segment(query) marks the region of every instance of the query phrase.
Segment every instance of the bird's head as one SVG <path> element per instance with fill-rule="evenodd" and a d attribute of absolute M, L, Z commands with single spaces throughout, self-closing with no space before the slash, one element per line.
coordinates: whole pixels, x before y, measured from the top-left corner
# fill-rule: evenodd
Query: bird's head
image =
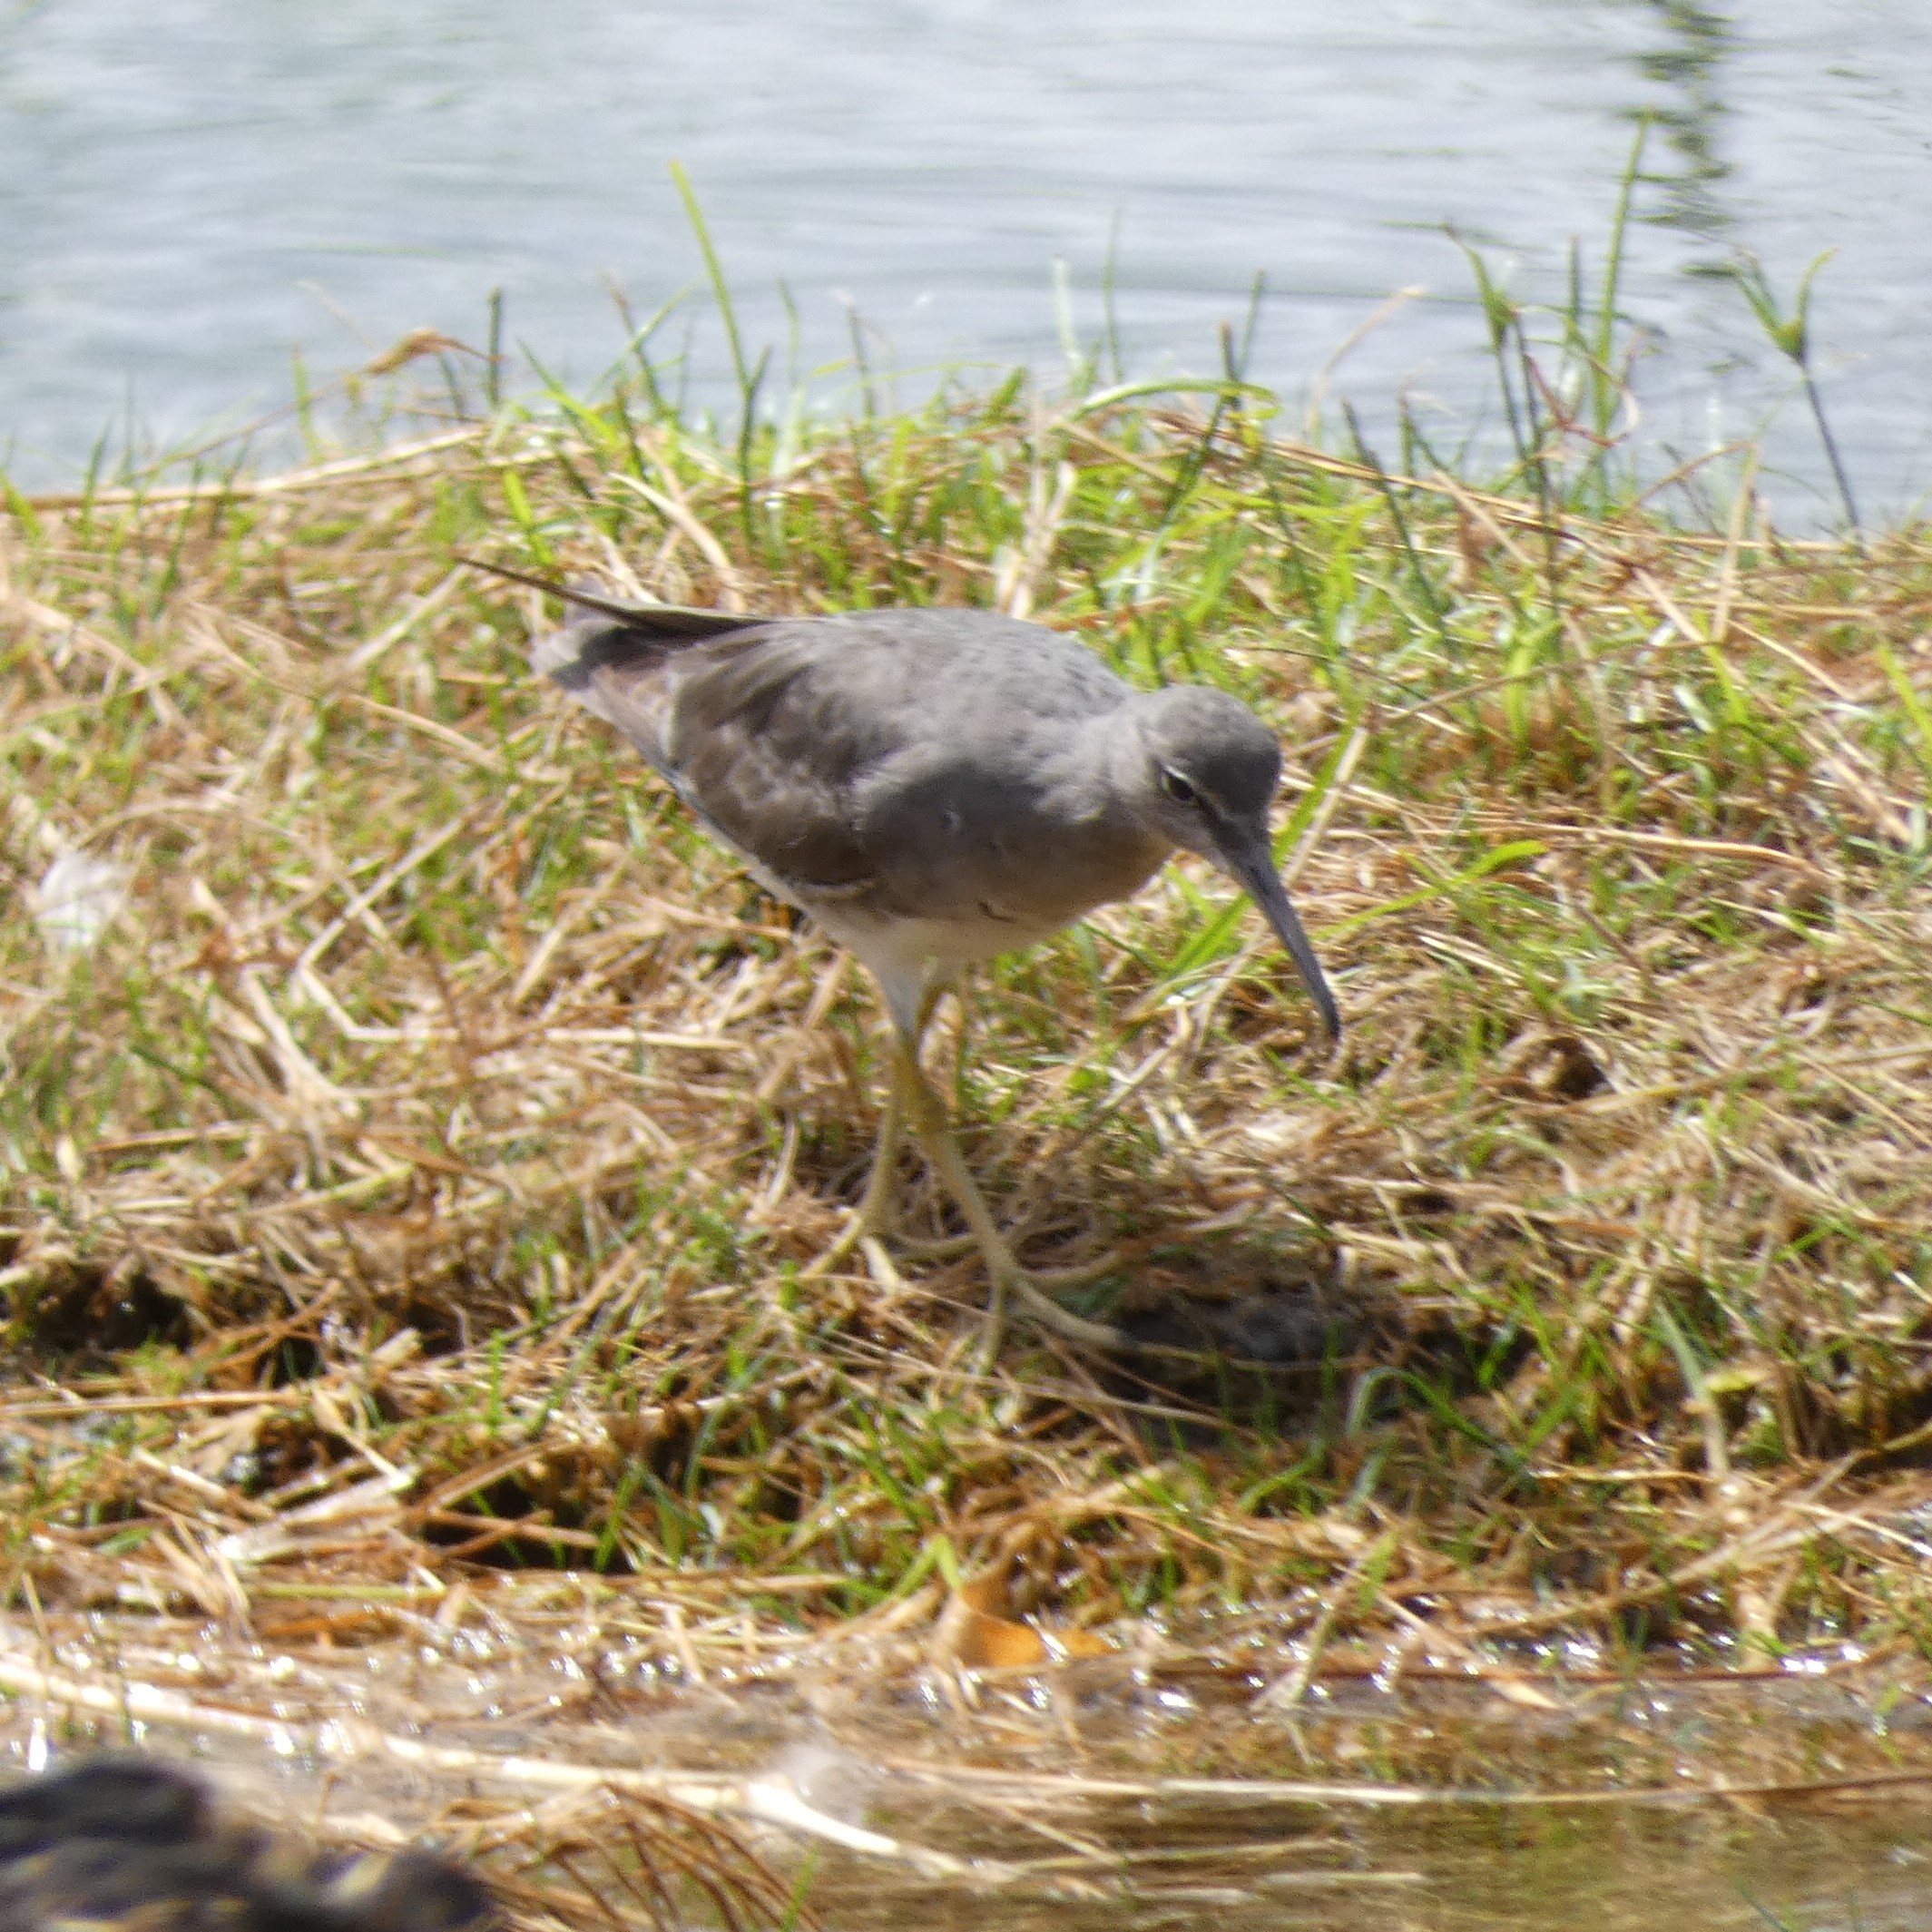
<path fill-rule="evenodd" d="M 1279 781 L 1282 757 L 1275 737 L 1254 713 L 1232 695 L 1207 686 L 1180 685 L 1140 695 L 1131 706 L 1135 739 L 1127 762 L 1136 814 L 1172 844 L 1203 857 L 1249 892 L 1290 954 L 1330 1037 L 1339 1036 L 1340 1016 L 1324 974 L 1274 868 L 1268 815 Z"/>

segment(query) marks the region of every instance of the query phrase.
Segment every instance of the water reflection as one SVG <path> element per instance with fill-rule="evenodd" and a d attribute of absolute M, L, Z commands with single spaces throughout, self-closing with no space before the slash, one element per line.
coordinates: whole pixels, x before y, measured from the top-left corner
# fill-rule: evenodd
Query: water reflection
<path fill-rule="evenodd" d="M 1120 350 L 1132 374 L 1216 368 L 1220 325 L 1239 325 L 1257 270 L 1270 286 L 1252 368 L 1299 413 L 1319 370 L 1395 289 L 1429 289 L 1351 350 L 1341 378 L 1375 433 L 1391 436 L 1392 400 L 1408 386 L 1474 412 L 1491 383 L 1467 272 L 1444 226 L 1486 239 L 1515 294 L 1561 299 L 1571 240 L 1601 249 L 1637 114 L 1659 121 L 1623 269 L 1623 307 L 1672 348 L 1670 383 L 1652 376 L 1652 423 L 1692 447 L 1749 426 L 1763 398 L 1750 321 L 1732 292 L 1690 273 L 1748 246 L 1786 287 L 1817 253 L 1838 247 L 1816 313 L 1835 421 L 1874 500 L 1932 482 L 1932 376 L 1918 346 L 1932 258 L 1901 243 L 1912 209 L 1932 205 L 1932 164 L 1918 105 L 1932 88 L 1932 11 L 1911 0 L 1820 11 L 1809 0 L 1757 0 L 1749 12 L 1680 0 L 1202 0 L 1182 18 L 1161 0 L 1066 0 L 1054 8 L 969 0 L 824 0 L 817 9 L 738 9 L 558 0 L 542 14 L 507 0 L 424 0 L 404 11 L 356 0 L 325 10 L 239 0 L 0 4 L 0 456 L 27 478 L 71 472 L 119 410 L 167 444 L 284 399 L 291 348 L 326 372 L 425 326 L 476 338 L 491 289 L 505 290 L 509 330 L 574 383 L 593 381 L 623 340 L 607 277 L 646 315 L 704 274 L 667 170 L 686 164 L 731 278 L 750 348 L 788 343 L 795 302 L 803 368 L 850 362 L 850 309 L 907 368 L 909 401 L 941 367 L 1060 362 L 1054 262 L 1064 260 L 1075 335 L 1098 338 L 1110 260 Z M 725 345 L 693 308 L 691 393 L 730 399 Z M 1772 462 L 1812 471 L 1816 439 L 1796 423 Z M 820 383 L 831 405 L 857 406 L 849 376 Z"/>
<path fill-rule="evenodd" d="M 1664 205 L 1649 219 L 1710 239 L 1721 238 L 1735 226 L 1735 216 L 1722 205 L 1715 191 L 1731 171 L 1720 153 L 1720 136 L 1726 110 L 1721 93 L 1721 72 L 1731 47 L 1732 23 L 1729 18 L 1682 0 L 1650 0 L 1650 5 L 1670 38 L 1669 44 L 1636 56 L 1637 71 L 1671 91 L 1663 103 L 1651 110 L 1682 166 L 1675 172 L 1655 177 L 1664 187 Z"/>

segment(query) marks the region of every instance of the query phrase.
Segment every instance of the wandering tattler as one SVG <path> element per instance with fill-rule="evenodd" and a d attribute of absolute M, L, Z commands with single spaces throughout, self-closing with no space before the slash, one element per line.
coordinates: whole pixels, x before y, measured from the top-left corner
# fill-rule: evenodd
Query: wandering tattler
<path fill-rule="evenodd" d="M 581 606 L 588 613 L 534 642 L 533 663 L 635 744 L 704 827 L 736 853 L 767 888 L 810 916 L 878 979 L 894 1029 L 893 1075 L 869 1183 L 836 1256 L 887 1225 L 897 1134 L 907 1121 L 962 1212 L 993 1278 L 994 1335 L 1009 1291 L 1044 1326 L 1093 1346 L 1119 1346 L 1120 1331 L 1067 1311 L 1027 1278 L 985 1202 L 917 1060 L 920 1036 L 935 994 L 957 966 L 1035 944 L 1103 904 L 1133 895 L 1178 848 L 1205 857 L 1251 895 L 1289 951 L 1330 1036 L 1341 1030 L 1336 1002 L 1274 868 L 1267 819 L 1281 767 L 1275 737 L 1231 694 L 1195 684 L 1138 691 L 1081 645 L 1043 626 L 975 609 L 896 609 L 777 619 L 623 602 L 483 565 Z"/>

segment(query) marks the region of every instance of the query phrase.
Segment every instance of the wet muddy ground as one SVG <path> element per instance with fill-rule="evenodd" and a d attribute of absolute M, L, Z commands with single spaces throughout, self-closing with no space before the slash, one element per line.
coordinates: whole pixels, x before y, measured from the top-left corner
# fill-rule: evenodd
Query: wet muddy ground
<path fill-rule="evenodd" d="M 351 1840 L 397 1831 L 489 1851 L 513 1813 L 542 1819 L 571 1780 L 674 1779 L 670 1794 L 721 1809 L 832 1927 L 1053 1927 L 1058 1932 L 1183 1926 L 1664 1928 L 1681 1926 L 1901 1928 L 1932 1924 L 1932 1692 L 1908 1660 L 1821 1652 L 1781 1669 L 1672 1669 L 1638 1682 L 1577 1659 L 1524 1659 L 1525 1668 L 1339 1656 L 1305 1685 L 1265 1655 L 1104 1657 L 1044 1670 L 968 1673 L 890 1656 L 789 1656 L 721 1670 L 623 1631 L 622 1618 L 557 1620 L 541 1640 L 484 1614 L 456 1629 L 423 1626 L 366 1643 L 263 1644 L 180 1620 L 96 1618 L 9 1633 L 5 1755 L 20 1770 L 117 1740 L 201 1761 L 243 1808 Z M 835 1836 L 777 1828 L 745 1792 L 789 1792 Z"/>

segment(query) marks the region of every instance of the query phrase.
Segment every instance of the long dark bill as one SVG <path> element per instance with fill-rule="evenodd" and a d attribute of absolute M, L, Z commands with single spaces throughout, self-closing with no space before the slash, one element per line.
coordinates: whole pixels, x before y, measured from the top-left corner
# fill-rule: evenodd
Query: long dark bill
<path fill-rule="evenodd" d="M 1340 1015 L 1320 964 L 1274 868 L 1271 851 L 1265 837 L 1253 837 L 1231 825 L 1215 828 L 1217 847 L 1230 873 L 1256 903 L 1288 951 L 1331 1040 L 1339 1040 L 1342 1031 Z"/>

